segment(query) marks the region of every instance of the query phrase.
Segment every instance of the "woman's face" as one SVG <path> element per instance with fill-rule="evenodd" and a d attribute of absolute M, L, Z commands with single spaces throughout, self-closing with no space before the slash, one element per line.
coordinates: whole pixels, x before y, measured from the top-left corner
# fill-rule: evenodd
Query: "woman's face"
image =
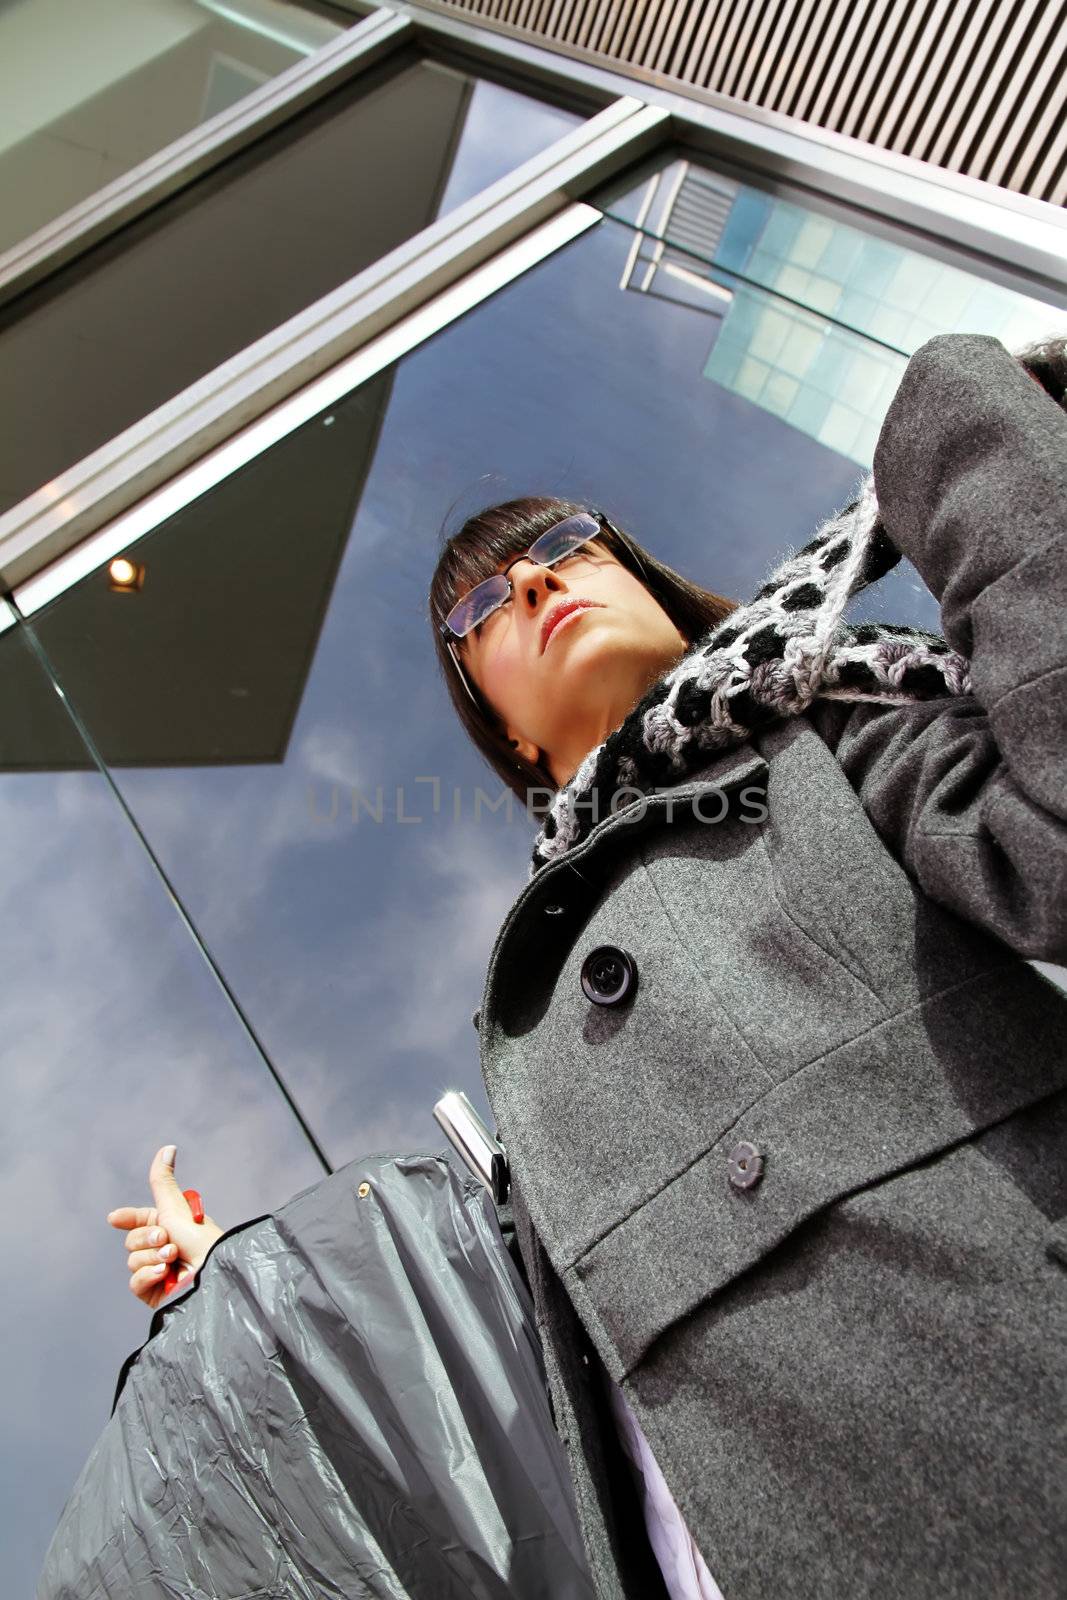
<path fill-rule="evenodd" d="M 500 721 L 518 756 L 546 765 L 558 785 L 568 781 L 585 755 L 619 724 L 644 692 L 688 647 L 688 642 L 638 577 L 625 567 L 596 539 L 550 569 L 524 558 L 500 561 L 498 570 L 509 568 L 513 594 L 487 620 L 458 643 L 464 668 Z"/>

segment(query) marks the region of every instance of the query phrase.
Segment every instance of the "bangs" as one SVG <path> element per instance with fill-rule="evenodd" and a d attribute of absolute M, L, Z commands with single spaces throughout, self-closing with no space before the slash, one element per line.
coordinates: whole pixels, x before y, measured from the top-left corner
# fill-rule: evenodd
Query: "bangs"
<path fill-rule="evenodd" d="M 525 553 L 539 535 L 564 518 L 587 510 L 583 506 L 552 500 L 523 499 L 495 506 L 471 518 L 445 543 L 432 579 L 430 595 L 431 620 L 439 626 L 454 604 L 479 582 L 497 572 L 503 561 Z"/>

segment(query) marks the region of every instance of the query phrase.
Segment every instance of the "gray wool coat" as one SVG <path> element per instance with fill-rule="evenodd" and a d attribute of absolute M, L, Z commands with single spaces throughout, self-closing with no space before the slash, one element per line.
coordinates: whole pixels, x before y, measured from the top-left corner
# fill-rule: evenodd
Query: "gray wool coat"
<path fill-rule="evenodd" d="M 953 335 L 934 338 L 912 357 L 880 434 L 873 471 L 885 527 L 940 601 L 945 638 L 972 661 L 973 696 L 890 706 L 825 703 L 753 736 L 632 818 L 623 810 L 527 883 L 499 929 L 479 1010 L 483 1077 L 515 1181 L 514 1223 L 539 1322 L 556 1422 L 568 1452 L 595 1585 L 602 1600 L 653 1600 L 664 1593 L 606 1405 L 603 1374 L 621 1383 L 725 1600 L 801 1597 L 1062 1597 L 1067 1579 L 1067 1467 L 1063 1453 L 1067 1352 L 1067 999 L 1025 957 L 1067 963 L 1067 417 L 992 337 Z M 637 987 L 621 1005 L 592 1005 L 579 981 L 584 958 L 597 945 L 621 947 L 636 963 Z M 729 1157 L 746 1140 L 764 1162 L 759 1182 L 738 1188 Z"/>

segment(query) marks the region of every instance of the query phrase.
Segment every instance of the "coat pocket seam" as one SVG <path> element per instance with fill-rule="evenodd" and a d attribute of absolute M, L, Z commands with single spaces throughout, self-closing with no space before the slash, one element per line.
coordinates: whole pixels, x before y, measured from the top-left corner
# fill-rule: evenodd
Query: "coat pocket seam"
<path fill-rule="evenodd" d="M 723 1017 L 733 1033 L 747 1051 L 751 1064 L 765 1077 L 767 1088 L 773 1088 L 776 1080 L 763 1059 L 756 1051 L 732 1015 L 722 1003 L 721 999 L 709 982 L 707 974 L 699 962 L 693 960 L 693 966 L 719 1014 Z M 668 900 L 662 893 L 650 868 L 646 853 L 643 849 L 640 856 L 641 869 L 679 945 L 688 951 L 690 942 L 676 921 Z"/>
<path fill-rule="evenodd" d="M 768 866 L 768 879 L 777 907 L 797 931 L 828 958 L 850 974 L 854 980 L 862 985 L 875 1001 L 885 1016 L 890 1014 L 890 1009 L 885 1000 L 874 988 L 858 957 L 835 940 L 836 950 L 824 945 L 796 916 L 781 892 L 772 856 L 766 838 L 761 831 L 760 838 Z M 861 970 L 856 970 L 844 957 L 847 953 Z"/>

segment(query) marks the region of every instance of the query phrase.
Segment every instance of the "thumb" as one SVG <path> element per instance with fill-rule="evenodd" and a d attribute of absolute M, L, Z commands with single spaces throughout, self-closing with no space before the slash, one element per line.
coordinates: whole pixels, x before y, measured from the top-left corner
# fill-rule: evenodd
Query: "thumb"
<path fill-rule="evenodd" d="M 191 1215 L 188 1205 L 176 1181 L 174 1173 L 177 1147 L 169 1145 L 160 1149 L 154 1157 L 149 1170 L 149 1183 L 157 1209 L 162 1214 L 165 1210 L 173 1216 L 176 1211 Z"/>

